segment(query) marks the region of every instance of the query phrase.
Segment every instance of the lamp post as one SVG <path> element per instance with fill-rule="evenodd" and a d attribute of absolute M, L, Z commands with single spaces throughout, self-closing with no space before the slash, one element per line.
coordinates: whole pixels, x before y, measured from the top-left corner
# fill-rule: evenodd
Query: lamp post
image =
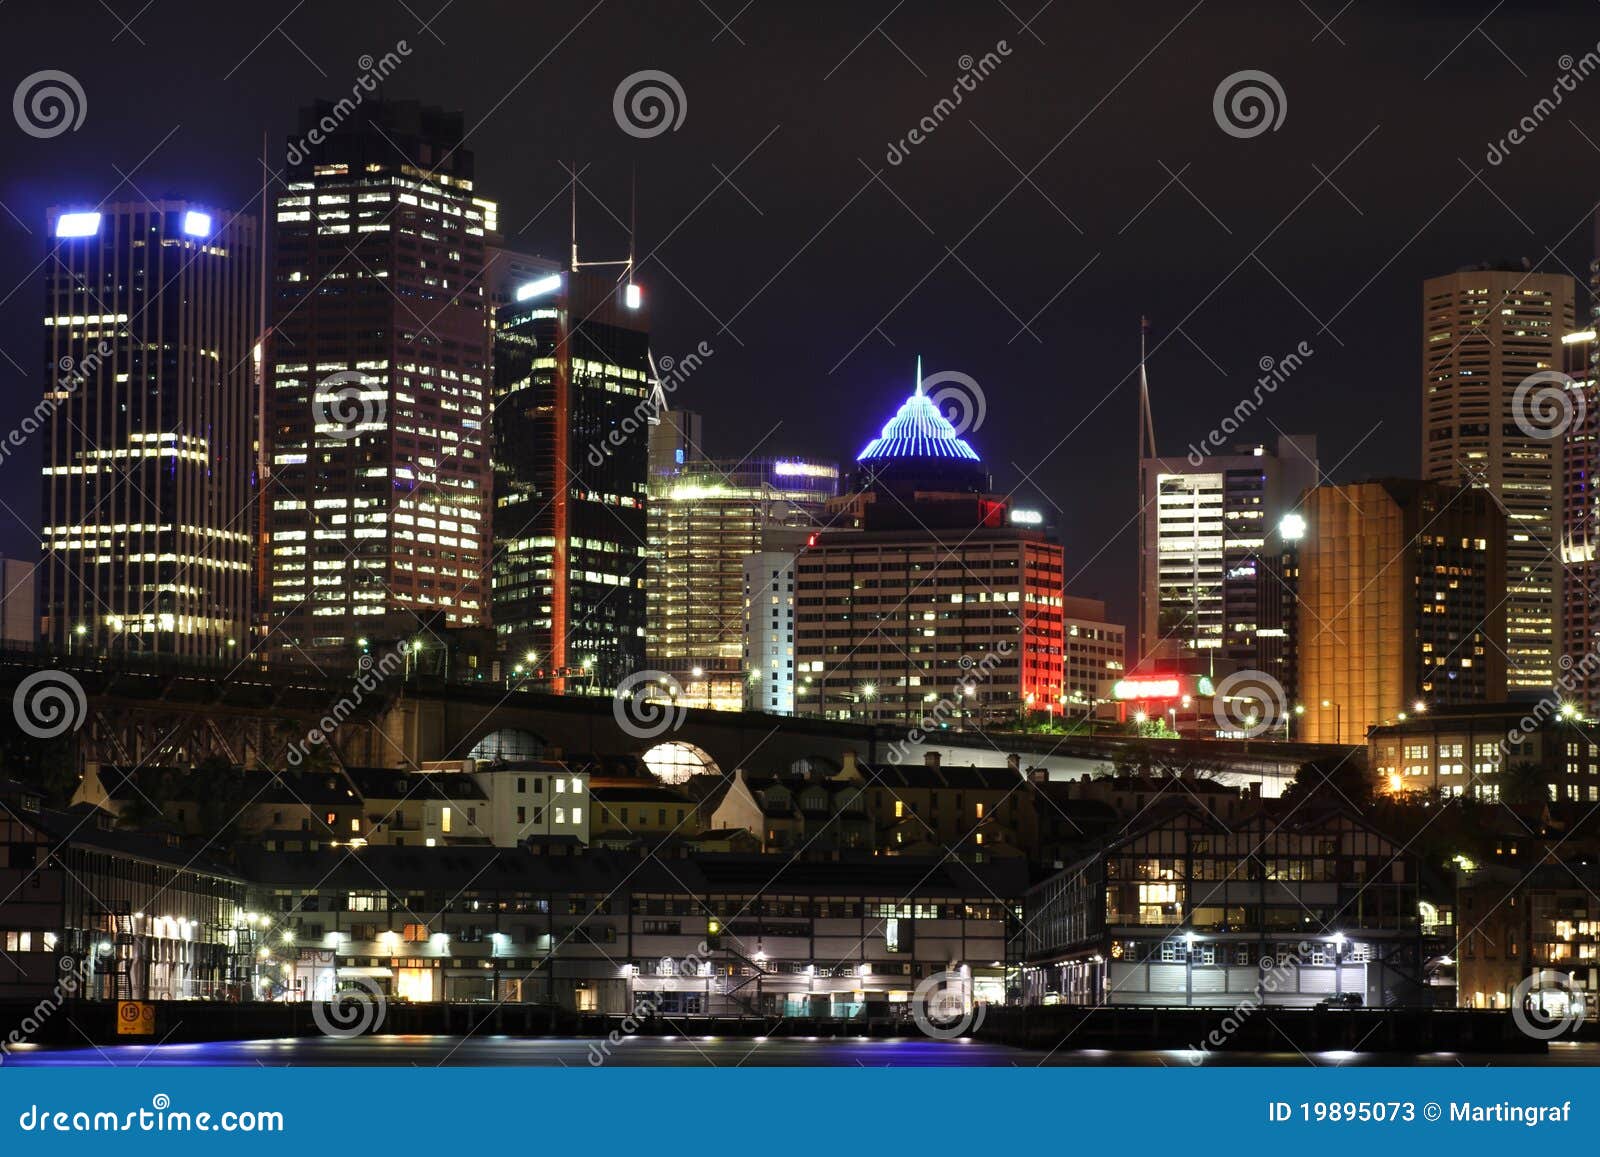
<path fill-rule="evenodd" d="M 1328 699 L 1322 699 L 1321 706 L 1325 709 L 1332 708 L 1335 713 L 1335 718 L 1336 744 L 1342 744 L 1342 706 Z"/>

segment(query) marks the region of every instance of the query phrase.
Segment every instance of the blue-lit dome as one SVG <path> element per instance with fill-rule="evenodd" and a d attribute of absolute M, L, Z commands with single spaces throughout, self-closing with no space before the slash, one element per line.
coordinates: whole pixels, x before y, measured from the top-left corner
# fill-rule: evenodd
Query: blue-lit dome
<path fill-rule="evenodd" d="M 938 459 L 961 460 L 977 463 L 981 461 L 978 455 L 928 397 L 921 392 L 920 369 L 917 389 L 902 405 L 898 411 L 858 456 L 858 462 L 866 464 L 902 459 Z"/>

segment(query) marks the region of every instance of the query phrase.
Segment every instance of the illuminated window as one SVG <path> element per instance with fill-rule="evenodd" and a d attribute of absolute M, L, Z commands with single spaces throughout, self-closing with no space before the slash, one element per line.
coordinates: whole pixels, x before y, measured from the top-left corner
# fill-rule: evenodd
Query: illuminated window
<path fill-rule="evenodd" d="M 452 809 L 448 806 L 441 808 L 441 831 L 447 834 L 451 832 L 452 826 Z"/>

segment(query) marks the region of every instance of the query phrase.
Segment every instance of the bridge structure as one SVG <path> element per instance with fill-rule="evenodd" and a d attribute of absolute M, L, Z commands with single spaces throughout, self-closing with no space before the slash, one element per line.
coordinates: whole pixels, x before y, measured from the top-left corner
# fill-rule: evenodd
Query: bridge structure
<path fill-rule="evenodd" d="M 451 683 L 432 676 L 368 667 L 321 671 L 248 662 L 211 666 L 147 656 L 83 657 L 0 650 L 0 689 L 20 725 L 50 691 L 70 716 L 60 735 L 80 771 L 89 763 L 187 767 L 211 758 L 252 769 L 313 765 L 407 768 L 463 759 L 545 755 L 658 756 L 669 746 L 679 761 L 714 771 L 773 772 L 801 764 L 838 767 L 848 751 L 867 764 L 922 762 L 933 754 L 948 765 L 1004 766 L 1013 756 L 1021 767 L 1041 767 L 1052 779 L 1102 771 L 1129 759 L 1169 770 L 1198 762 L 1220 779 L 1262 783 L 1263 794 L 1274 797 L 1307 760 L 1348 757 L 1361 749 L 1284 742 L 1263 737 L 1249 740 L 1154 739 L 1122 735 L 1070 735 L 950 729 L 923 734 L 900 727 L 654 703 L 640 706 L 599 695 L 554 695 L 499 683 Z"/>

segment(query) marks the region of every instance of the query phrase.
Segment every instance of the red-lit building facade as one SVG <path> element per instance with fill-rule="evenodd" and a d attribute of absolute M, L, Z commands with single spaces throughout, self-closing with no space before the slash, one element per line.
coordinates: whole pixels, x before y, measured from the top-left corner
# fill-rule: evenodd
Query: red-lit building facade
<path fill-rule="evenodd" d="M 990 493 L 990 478 L 977 454 L 923 392 L 920 385 L 858 459 L 861 528 L 821 531 L 796 561 L 795 606 L 796 713 L 827 718 L 893 722 L 935 718 L 950 728 L 1001 723 L 1059 703 L 1064 691 L 1063 552 L 1059 543 L 1037 526 L 1014 521 L 1007 498 Z"/>

